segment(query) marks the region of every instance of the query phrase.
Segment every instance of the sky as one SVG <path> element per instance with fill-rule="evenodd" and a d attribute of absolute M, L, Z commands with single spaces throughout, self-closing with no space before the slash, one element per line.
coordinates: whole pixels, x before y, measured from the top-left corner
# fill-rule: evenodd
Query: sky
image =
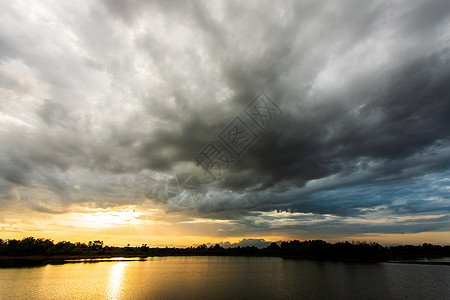
<path fill-rule="evenodd" d="M 109 0 L 99 1 L 0 1 L 0 238 L 46 237 L 56 240 L 85 241 L 100 239 L 111 245 L 188 246 L 201 243 L 260 244 L 270 241 L 308 239 L 376 241 L 385 244 L 450 243 L 450 6 L 446 0 L 426 1 L 174 1 Z"/>

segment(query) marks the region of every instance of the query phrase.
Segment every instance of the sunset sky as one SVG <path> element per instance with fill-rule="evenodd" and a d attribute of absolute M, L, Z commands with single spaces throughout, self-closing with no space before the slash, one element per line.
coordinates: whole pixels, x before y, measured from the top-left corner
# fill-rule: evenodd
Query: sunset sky
<path fill-rule="evenodd" d="M 0 0 L 0 238 L 9 239 L 30 236 L 85 242 L 99 239 L 111 245 L 191 246 L 208 242 L 237 242 L 245 238 L 257 242 L 295 239 L 362 240 L 384 243 L 450 243 L 450 6 L 448 1 L 155 1 L 20 1 Z M 235 150 L 225 140 L 245 130 L 244 136 L 234 137 Z"/>

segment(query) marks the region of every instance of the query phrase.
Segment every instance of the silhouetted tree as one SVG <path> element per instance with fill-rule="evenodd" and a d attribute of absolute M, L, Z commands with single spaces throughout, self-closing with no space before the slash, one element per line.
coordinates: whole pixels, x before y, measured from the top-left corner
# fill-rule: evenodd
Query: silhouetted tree
<path fill-rule="evenodd" d="M 180 248 L 149 248 L 146 243 L 141 246 L 131 247 L 129 243 L 125 248 L 110 246 L 104 246 L 103 241 L 97 240 L 91 241 L 87 244 L 78 242 L 61 241 L 55 244 L 49 239 L 26 237 L 21 240 L 13 239 L 0 239 L 0 255 L 5 256 L 50 255 L 99 255 L 103 254 L 114 255 L 129 254 L 144 255 L 252 255 L 287 256 L 318 259 L 380 260 L 402 259 L 425 257 L 450 256 L 450 245 L 443 246 L 426 243 L 418 246 L 408 245 L 390 246 L 384 247 L 378 243 L 356 242 L 343 242 L 331 243 L 321 240 L 307 240 L 303 241 L 295 240 L 281 242 L 281 246 L 273 242 L 263 250 L 253 246 L 238 247 L 224 249 L 219 243 L 209 247 L 203 244 L 196 247 Z"/>
<path fill-rule="evenodd" d="M 268 247 L 267 245 L 267 249 L 270 250 L 274 251 L 275 250 L 279 250 L 281 248 L 276 242 L 272 242 Z"/>
<path fill-rule="evenodd" d="M 214 244 L 216 245 L 212 248 L 215 250 L 222 250 L 225 249 L 218 244 Z"/>

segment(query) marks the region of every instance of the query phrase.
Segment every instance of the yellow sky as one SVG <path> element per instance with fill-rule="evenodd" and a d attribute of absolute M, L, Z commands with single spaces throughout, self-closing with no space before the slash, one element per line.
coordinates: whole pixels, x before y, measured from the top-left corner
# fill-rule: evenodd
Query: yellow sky
<path fill-rule="evenodd" d="M 79 207 L 73 208 L 72 212 L 61 214 L 47 214 L 30 211 L 26 212 L 17 211 L 8 215 L 0 224 L 2 230 L 0 239 L 20 239 L 27 236 L 49 238 L 55 241 L 65 240 L 87 242 L 91 240 L 103 240 L 106 245 L 136 245 L 147 244 L 151 246 L 190 246 L 194 244 L 227 242 L 234 243 L 246 238 L 263 239 L 270 241 L 298 239 L 322 239 L 332 242 L 345 240 L 374 241 L 384 244 L 421 244 L 425 242 L 440 244 L 448 244 L 450 232 L 431 232 L 400 234 L 373 234 L 351 235 L 329 234 L 310 234 L 303 232 L 291 233 L 249 230 L 242 232 L 233 221 L 202 218 L 191 218 L 187 220 L 185 216 L 173 213 L 165 213 L 158 209 L 148 209 L 144 210 L 135 206 L 126 206 L 114 209 L 96 209 Z"/>

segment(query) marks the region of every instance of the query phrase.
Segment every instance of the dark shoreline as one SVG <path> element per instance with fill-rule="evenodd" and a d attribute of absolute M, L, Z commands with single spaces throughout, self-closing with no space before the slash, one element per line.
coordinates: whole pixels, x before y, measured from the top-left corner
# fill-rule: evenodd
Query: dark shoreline
<path fill-rule="evenodd" d="M 101 240 L 91 241 L 87 244 L 78 242 L 63 241 L 56 243 L 49 239 L 28 237 L 21 240 L 0 240 L 0 267 L 11 266 L 18 264 L 56 264 L 61 263 L 110 261 L 115 258 L 138 258 L 178 256 L 233 256 L 256 257 L 277 257 L 289 259 L 297 259 L 321 261 L 331 261 L 363 263 L 392 262 L 399 263 L 430 264 L 450 265 L 446 262 L 433 261 L 428 263 L 427 259 L 450 257 L 450 245 L 434 245 L 427 243 L 420 245 L 407 245 L 383 246 L 374 242 L 341 242 L 331 243 L 321 240 L 308 240 L 302 241 L 296 240 L 284 241 L 280 243 L 273 242 L 265 248 L 259 248 L 252 246 L 223 248 L 220 244 L 206 246 L 205 244 L 185 248 L 165 247 L 148 247 L 147 243 L 141 246 L 129 247 L 105 246 Z"/>

